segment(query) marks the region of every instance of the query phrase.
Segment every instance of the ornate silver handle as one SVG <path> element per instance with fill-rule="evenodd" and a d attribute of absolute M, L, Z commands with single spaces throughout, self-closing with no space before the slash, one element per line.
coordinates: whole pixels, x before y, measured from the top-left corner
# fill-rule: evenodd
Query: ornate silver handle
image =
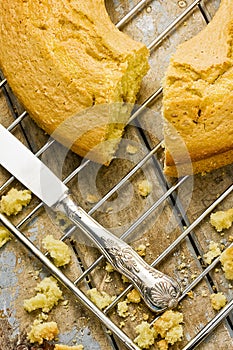
<path fill-rule="evenodd" d="M 92 240 L 113 267 L 128 278 L 139 292 L 147 305 L 152 311 L 161 312 L 168 308 L 172 308 L 176 306 L 178 302 L 178 298 L 180 294 L 180 288 L 177 282 L 168 276 L 155 269 L 149 265 L 126 243 L 114 235 L 103 227 L 90 216 L 80 207 L 76 205 L 71 196 L 67 193 L 53 208 L 55 211 L 63 213 Z"/>

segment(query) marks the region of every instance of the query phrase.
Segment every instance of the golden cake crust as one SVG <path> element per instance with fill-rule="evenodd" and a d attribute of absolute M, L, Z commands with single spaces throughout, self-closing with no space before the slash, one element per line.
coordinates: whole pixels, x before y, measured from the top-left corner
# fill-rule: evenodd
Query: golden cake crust
<path fill-rule="evenodd" d="M 104 0 L 63 1 L 51 0 L 34 1 L 0 0 L 0 7 L 1 14 L 0 23 L 0 45 L 5 48 L 1 51 L 0 66 L 13 91 L 37 124 L 49 134 L 70 147 L 77 153 L 84 156 L 97 145 L 106 140 L 110 140 L 105 146 L 92 152 L 90 157 L 97 161 L 108 163 L 111 159 L 121 136 L 124 127 L 129 117 L 129 113 L 125 113 L 119 121 L 119 110 L 110 111 L 110 115 L 106 112 L 93 116 L 79 113 L 94 105 L 129 102 L 133 104 L 140 86 L 142 78 L 148 70 L 148 51 L 144 44 L 136 42 L 118 30 L 111 21 L 105 9 Z M 65 121 L 63 127 L 57 128 Z"/>
<path fill-rule="evenodd" d="M 163 84 L 164 95 L 163 99 L 164 133 L 166 153 L 165 158 L 165 173 L 172 176 L 183 175 L 191 173 L 207 172 L 233 162 L 233 100 L 232 96 L 233 82 L 233 60 L 232 51 L 233 29 L 233 2 L 228 0 L 223 0 L 217 13 L 207 27 L 193 38 L 179 45 L 176 52 L 171 59 Z M 184 141 L 186 148 L 180 147 L 177 141 L 179 137 Z M 173 126 L 178 133 L 174 138 Z"/>

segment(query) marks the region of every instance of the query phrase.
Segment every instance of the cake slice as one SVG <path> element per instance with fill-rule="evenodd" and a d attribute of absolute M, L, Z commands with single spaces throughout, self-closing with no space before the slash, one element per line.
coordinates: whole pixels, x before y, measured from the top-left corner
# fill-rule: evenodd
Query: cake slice
<path fill-rule="evenodd" d="M 220 7 L 212 20 L 207 27 L 194 37 L 178 46 L 177 50 L 172 57 L 163 82 L 163 106 L 165 153 L 165 163 L 164 172 L 170 176 L 178 176 L 195 173 L 205 173 L 233 162 L 233 2 L 229 0 L 222 0 Z"/>
<path fill-rule="evenodd" d="M 42 129 L 72 150 L 82 156 L 86 156 L 98 162 L 108 164 L 113 157 L 141 84 L 141 80 L 148 70 L 148 51 L 145 45 L 135 41 L 118 30 L 111 21 L 106 11 L 104 0 L 60 1 L 56 0 L 40 1 L 27 0 L 23 1 L 14 0 L 8 1 L 0 0 L 0 45 L 2 49 L 0 57 L 0 67 L 13 91 L 30 115 Z"/>

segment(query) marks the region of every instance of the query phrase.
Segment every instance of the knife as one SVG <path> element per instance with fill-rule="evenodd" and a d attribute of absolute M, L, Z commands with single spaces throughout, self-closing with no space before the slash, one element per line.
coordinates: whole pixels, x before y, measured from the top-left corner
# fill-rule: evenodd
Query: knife
<path fill-rule="evenodd" d="M 56 212 L 66 215 L 69 219 L 90 238 L 108 261 L 117 271 L 126 276 L 140 293 L 147 306 L 153 311 L 157 312 L 161 312 L 168 308 L 172 308 L 177 305 L 179 296 L 181 292 L 179 284 L 172 278 L 150 266 L 140 257 L 132 247 L 103 227 L 89 215 L 79 206 L 75 202 L 67 186 L 41 161 L 25 146 L 14 136 L 0 124 L 0 164 L 14 176 L 46 205 Z"/>

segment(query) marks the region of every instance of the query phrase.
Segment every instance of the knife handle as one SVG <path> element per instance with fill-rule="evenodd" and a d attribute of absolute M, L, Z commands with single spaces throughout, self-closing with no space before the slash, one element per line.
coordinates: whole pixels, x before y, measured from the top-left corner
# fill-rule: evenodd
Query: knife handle
<path fill-rule="evenodd" d="M 147 264 L 136 252 L 132 247 L 103 227 L 89 215 L 80 207 L 76 205 L 70 194 L 67 193 L 59 202 L 54 205 L 53 209 L 57 212 L 63 213 L 79 228 L 92 240 L 108 261 L 117 271 L 126 276 L 140 293 L 146 304 L 152 311 L 161 312 L 168 308 L 172 308 L 176 306 L 178 302 L 178 298 L 180 294 L 180 287 L 176 281 Z"/>

